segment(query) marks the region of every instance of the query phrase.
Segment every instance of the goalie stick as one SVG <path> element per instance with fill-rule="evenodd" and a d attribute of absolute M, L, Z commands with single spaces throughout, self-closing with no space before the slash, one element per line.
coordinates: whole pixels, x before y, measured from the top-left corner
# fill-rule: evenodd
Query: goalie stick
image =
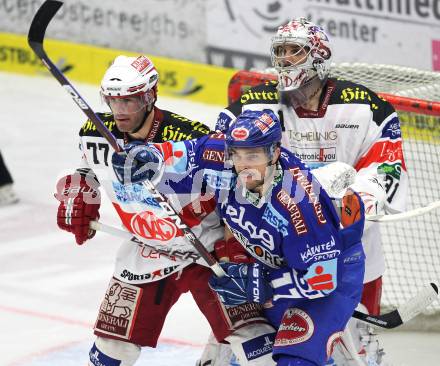
<path fill-rule="evenodd" d="M 38 10 L 33 20 L 29 31 L 28 38 L 29 45 L 51 73 L 71 96 L 75 102 L 87 116 L 101 134 L 117 152 L 121 152 L 122 150 L 117 141 L 105 125 L 62 73 L 53 63 L 47 55 L 43 47 L 43 43 L 46 30 L 49 23 L 63 4 L 61 1 L 51 0 L 46 0 Z M 421 292 L 423 299 L 419 299 L 419 295 L 403 306 L 389 313 L 377 316 L 373 316 L 357 311 L 353 312 L 354 317 L 384 328 L 393 328 L 410 319 L 421 311 L 425 307 L 434 300 L 438 293 L 438 289 L 435 284 L 431 284 L 431 286 Z M 195 235 L 182 221 L 178 214 L 168 201 L 154 186 L 151 182 L 146 181 L 142 184 L 148 190 L 178 227 L 184 232 L 185 236 L 216 275 L 221 277 L 225 275 L 223 269 Z"/>
<path fill-rule="evenodd" d="M 67 91 L 75 102 L 87 116 L 101 134 L 113 148 L 117 152 L 123 152 L 122 148 L 118 143 L 116 139 L 101 120 L 76 90 L 70 82 L 51 60 L 44 50 L 43 43 L 47 27 L 51 20 L 63 4 L 63 2 L 54 0 L 46 0 L 41 6 L 34 17 L 28 35 L 28 43 L 37 56 L 38 56 L 49 71 Z M 178 228 L 182 230 L 185 236 L 217 276 L 222 276 L 226 273 L 212 255 L 208 252 L 200 241 L 190 229 L 182 220 L 176 211 L 168 201 L 166 197 L 159 192 L 149 180 L 142 183 Z"/>
<path fill-rule="evenodd" d="M 355 182 L 355 178 L 357 173 L 355 169 L 349 165 L 341 162 L 335 162 L 313 170 L 312 169 L 312 174 L 317 178 L 320 183 L 322 188 L 327 192 L 330 197 L 334 197 L 337 202 L 340 198 L 341 194 Z M 395 214 L 388 214 L 366 215 L 365 219 L 368 221 L 383 223 L 402 221 L 425 214 L 440 208 L 440 201 L 435 201 L 425 206 Z"/>
<path fill-rule="evenodd" d="M 371 221 L 382 223 L 401 221 L 422 215 L 438 209 L 440 208 L 440 201 L 435 201 L 425 206 L 421 207 L 411 210 L 395 214 L 381 215 L 366 215 L 366 220 Z"/>
<path fill-rule="evenodd" d="M 430 285 L 426 286 L 421 290 L 412 298 L 391 312 L 376 316 L 367 314 L 356 310 L 354 311 L 353 316 L 355 318 L 382 328 L 391 329 L 399 326 L 413 318 L 434 301 L 438 295 L 438 288 L 436 284 L 432 283 Z M 93 230 L 100 231 L 129 240 L 136 244 L 144 245 L 148 247 L 148 245 L 128 231 L 109 226 L 97 221 L 92 221 L 90 226 Z M 200 264 L 204 265 L 204 263 L 199 263 L 197 253 L 185 252 L 187 253 L 179 253 L 175 256 L 182 260 L 187 260 L 189 259 Z M 158 251 L 170 256 L 170 252 L 164 249 Z"/>

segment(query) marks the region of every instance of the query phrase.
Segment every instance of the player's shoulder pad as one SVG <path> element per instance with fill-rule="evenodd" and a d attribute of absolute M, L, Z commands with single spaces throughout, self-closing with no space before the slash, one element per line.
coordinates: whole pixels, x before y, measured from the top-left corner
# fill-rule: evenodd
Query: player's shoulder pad
<path fill-rule="evenodd" d="M 306 165 L 296 154 L 289 150 L 284 147 L 281 146 L 280 150 L 280 164 L 285 168 L 283 169 L 288 169 L 292 166 L 299 166 L 303 169 L 310 170 Z"/>
<path fill-rule="evenodd" d="M 239 100 L 241 105 L 254 104 L 277 104 L 279 97 L 277 87 L 277 81 L 267 81 L 264 83 L 249 89 L 242 94 Z"/>
<path fill-rule="evenodd" d="M 159 130 L 157 134 L 158 140 L 163 141 L 180 141 L 193 139 L 201 137 L 206 135 L 212 132 L 206 125 L 201 122 L 189 119 L 179 114 L 170 111 L 164 110 L 160 110 L 163 115 L 163 119 Z"/>
<path fill-rule="evenodd" d="M 270 214 L 278 218 L 278 222 L 284 222 L 288 232 L 298 236 L 303 236 L 309 232 L 309 225 L 306 219 L 310 210 L 307 206 L 308 198 L 306 194 L 304 194 L 302 189 L 297 189 L 299 183 L 299 176 L 304 177 L 304 185 L 308 183 L 308 171 L 303 163 L 293 154 L 283 148 L 279 162 L 283 171 L 283 180 L 281 185 L 277 185 L 275 197 L 273 203 L 275 211 Z"/>
<path fill-rule="evenodd" d="M 379 125 L 386 117 L 395 112 L 393 106 L 384 99 L 376 94 L 375 92 L 363 85 L 341 79 L 331 79 L 335 84 L 335 91 L 333 92 L 330 100 L 330 104 L 362 104 L 369 105 L 370 109 L 372 112 L 374 121 Z"/>
<path fill-rule="evenodd" d="M 117 129 L 116 124 L 114 120 L 113 114 L 109 113 L 97 113 L 97 115 L 112 134 L 117 138 L 123 138 L 123 134 Z M 79 133 L 80 136 L 92 136 L 101 137 L 101 135 L 94 124 L 93 124 L 89 118 L 83 125 L 80 130 Z"/>
<path fill-rule="evenodd" d="M 212 164 L 220 166 L 224 165 L 225 161 L 225 138 L 223 133 L 213 133 L 215 134 L 208 135 L 206 140 L 203 145 L 203 147 L 201 151 L 200 158 L 205 164 L 212 165 Z"/>

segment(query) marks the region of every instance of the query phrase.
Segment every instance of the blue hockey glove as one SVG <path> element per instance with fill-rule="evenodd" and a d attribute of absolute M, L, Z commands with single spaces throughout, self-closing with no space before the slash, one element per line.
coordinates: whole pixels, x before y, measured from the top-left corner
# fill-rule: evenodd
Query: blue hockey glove
<path fill-rule="evenodd" d="M 264 303 L 272 297 L 272 289 L 269 283 L 265 278 L 265 272 L 261 265 L 257 263 L 249 264 L 238 264 L 228 262 L 220 264 L 225 271 L 227 275 L 223 277 L 212 276 L 209 281 L 210 287 L 217 292 L 223 304 L 231 306 L 238 305 L 249 302 Z"/>
<path fill-rule="evenodd" d="M 159 150 L 153 145 L 140 141 L 133 141 L 124 146 L 124 151 L 120 153 L 113 153 L 112 158 L 112 163 L 114 171 L 118 180 L 122 184 L 136 183 L 147 180 L 153 180 L 163 166 L 163 157 Z"/>

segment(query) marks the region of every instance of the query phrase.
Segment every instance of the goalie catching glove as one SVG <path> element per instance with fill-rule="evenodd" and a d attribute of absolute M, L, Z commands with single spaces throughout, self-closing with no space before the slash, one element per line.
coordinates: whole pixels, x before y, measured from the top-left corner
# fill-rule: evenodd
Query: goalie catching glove
<path fill-rule="evenodd" d="M 360 195 L 365 206 L 365 213 L 368 215 L 377 215 L 383 213 L 386 200 L 386 194 L 385 190 L 383 186 L 383 179 L 382 175 L 372 176 L 360 174 L 357 174 L 354 184 L 350 187 Z"/>
<path fill-rule="evenodd" d="M 82 175 L 77 172 L 73 174 L 65 176 L 58 181 L 56 188 L 55 198 L 60 202 L 57 215 L 57 223 L 59 228 L 74 234 L 77 244 L 81 245 L 88 239 L 92 238 L 97 233 L 89 228 L 90 221 L 99 219 L 100 196 L 99 187 L 99 183 L 94 175 Z"/>
<path fill-rule="evenodd" d="M 369 215 L 377 215 L 383 212 L 386 201 L 386 193 L 384 188 L 383 175 L 381 174 L 372 175 L 368 172 L 358 172 L 351 166 L 345 163 L 337 161 L 312 170 L 312 173 L 330 197 L 340 199 L 349 187 L 358 193 L 362 200 L 365 206 L 365 213 Z"/>

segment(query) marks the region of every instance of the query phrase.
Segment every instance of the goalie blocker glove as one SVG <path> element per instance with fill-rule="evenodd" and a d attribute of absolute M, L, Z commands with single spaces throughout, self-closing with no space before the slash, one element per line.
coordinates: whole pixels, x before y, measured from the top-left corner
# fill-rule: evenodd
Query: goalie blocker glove
<path fill-rule="evenodd" d="M 99 219 L 100 196 L 99 187 L 99 183 L 94 175 L 83 175 L 78 172 L 68 175 L 60 179 L 57 184 L 55 198 L 60 202 L 57 214 L 57 223 L 60 229 L 73 233 L 75 237 L 77 244 L 81 245 L 88 239 L 92 238 L 97 233 L 89 228 L 90 221 Z"/>

